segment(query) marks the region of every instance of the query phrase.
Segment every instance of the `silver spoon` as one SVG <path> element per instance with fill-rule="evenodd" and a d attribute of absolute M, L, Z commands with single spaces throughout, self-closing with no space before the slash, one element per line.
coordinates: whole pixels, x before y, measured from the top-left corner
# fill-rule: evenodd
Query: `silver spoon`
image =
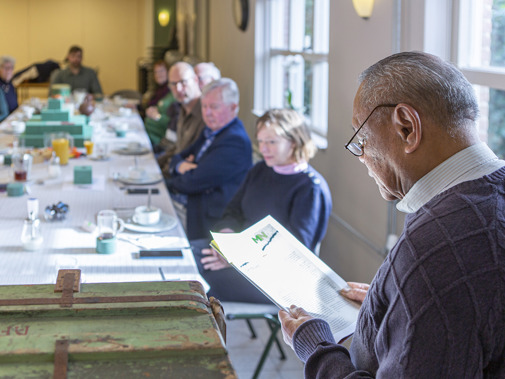
<path fill-rule="evenodd" d="M 147 211 L 151 211 L 151 188 L 148 188 L 148 196 Z"/>

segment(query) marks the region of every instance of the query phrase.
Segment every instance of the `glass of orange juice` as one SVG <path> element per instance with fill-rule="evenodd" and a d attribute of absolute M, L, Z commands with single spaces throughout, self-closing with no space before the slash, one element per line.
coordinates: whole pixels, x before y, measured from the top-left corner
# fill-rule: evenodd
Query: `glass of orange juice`
<path fill-rule="evenodd" d="M 74 146 L 73 141 L 73 137 L 69 133 L 63 132 L 58 132 L 52 133 L 46 136 L 46 146 L 52 146 L 53 150 L 60 160 L 60 165 L 67 165 L 70 155 L 70 151 Z"/>
<path fill-rule="evenodd" d="M 93 149 L 94 145 L 93 141 L 89 140 L 85 140 L 87 141 L 84 141 L 84 146 L 86 149 L 86 154 L 88 157 L 92 155 L 93 153 Z"/>

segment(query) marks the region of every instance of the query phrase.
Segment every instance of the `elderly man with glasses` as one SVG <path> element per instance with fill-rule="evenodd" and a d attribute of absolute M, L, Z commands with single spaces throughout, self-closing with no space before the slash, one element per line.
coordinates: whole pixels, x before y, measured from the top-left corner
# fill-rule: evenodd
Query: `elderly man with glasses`
<path fill-rule="evenodd" d="M 175 123 L 171 122 L 167 128 L 165 136 L 158 145 L 155 146 L 155 152 L 161 152 L 158 157 L 158 162 L 166 178 L 170 177 L 169 168 L 170 161 L 174 154 L 178 153 L 185 149 L 195 142 L 205 126 L 202 116 L 201 105 L 200 99 L 201 95 L 198 78 L 193 68 L 190 64 L 181 61 L 174 64 L 170 67 L 168 75 L 168 86 L 176 101 L 168 108 L 167 112 L 171 113 L 171 118 L 177 121 Z"/>
<path fill-rule="evenodd" d="M 429 53 L 405 52 L 385 58 L 363 72 L 360 77 L 360 85 L 354 101 L 353 122 L 356 132 L 345 147 L 362 162 L 375 180 L 384 199 L 391 200 L 400 199 L 397 208 L 407 214 L 403 233 L 378 271 L 370 286 L 353 282 L 343 295 L 362 302 L 350 351 L 334 340 L 329 325 L 321 319 L 313 318 L 301 308 L 292 305 L 288 312 L 279 311 L 285 340 L 305 363 L 305 377 L 344 378 L 467 378 L 505 378 L 505 161 L 501 160 L 479 139 L 476 123 L 479 111 L 472 86 L 454 66 Z"/>
<path fill-rule="evenodd" d="M 203 90 L 201 101 L 201 111 L 206 126 L 193 144 L 173 157 L 170 163 L 170 171 L 171 177 L 165 181 L 167 187 L 170 191 L 178 214 L 186 226 L 187 237 L 191 240 L 210 237 L 210 231 L 213 226 L 222 216 L 226 206 L 239 187 L 252 165 L 252 146 L 242 122 L 238 117 L 239 105 L 239 90 L 236 83 L 231 78 L 222 78 L 208 84 Z M 186 222 L 183 221 L 186 213 Z"/>
<path fill-rule="evenodd" d="M 15 59 L 9 56 L 1 56 L 0 59 L 0 122 L 4 119 L 18 107 L 18 102 L 17 93 L 12 83 L 12 80 L 14 71 Z"/>

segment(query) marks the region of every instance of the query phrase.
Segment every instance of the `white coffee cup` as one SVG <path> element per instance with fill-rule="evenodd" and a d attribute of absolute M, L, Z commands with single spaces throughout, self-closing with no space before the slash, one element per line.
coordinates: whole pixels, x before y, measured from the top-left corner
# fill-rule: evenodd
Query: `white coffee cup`
<path fill-rule="evenodd" d="M 122 122 L 124 123 L 117 123 L 115 126 L 115 130 L 118 131 L 126 132 L 129 128 L 129 125 L 130 124 Z"/>
<path fill-rule="evenodd" d="M 161 211 L 160 209 L 156 207 L 139 206 L 135 208 L 135 212 L 132 219 L 136 223 L 142 225 L 151 225 L 156 224 L 160 221 Z"/>
<path fill-rule="evenodd" d="M 16 134 L 20 134 L 24 132 L 26 127 L 26 124 L 24 123 L 26 122 L 14 120 L 16 121 L 11 121 L 10 125 L 11 123 L 12 132 Z"/>
<path fill-rule="evenodd" d="M 31 119 L 35 111 L 35 108 L 27 105 L 23 105 L 20 107 L 24 117 L 24 119 Z"/>
<path fill-rule="evenodd" d="M 129 178 L 135 180 L 141 180 L 146 178 L 147 176 L 147 171 L 144 169 L 145 168 L 132 166 L 132 167 L 129 168 Z"/>
<path fill-rule="evenodd" d="M 132 113 L 132 109 L 124 107 L 120 107 L 119 110 L 119 115 L 123 117 L 127 117 L 131 115 Z"/>

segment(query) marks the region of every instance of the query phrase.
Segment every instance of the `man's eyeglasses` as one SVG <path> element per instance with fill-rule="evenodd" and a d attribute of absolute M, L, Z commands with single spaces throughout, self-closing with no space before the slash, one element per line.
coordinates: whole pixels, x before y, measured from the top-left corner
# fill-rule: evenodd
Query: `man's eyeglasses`
<path fill-rule="evenodd" d="M 189 79 L 185 79 L 175 82 L 169 82 L 168 85 L 173 88 L 177 88 L 179 84 L 183 87 L 185 87 L 188 83 L 190 79 L 188 78 Z"/>
<path fill-rule="evenodd" d="M 399 104 L 380 104 L 382 105 L 377 105 L 370 113 L 363 122 L 358 128 L 347 144 L 345 146 L 346 149 L 350 151 L 353 155 L 358 156 L 362 156 L 364 152 L 363 149 L 365 144 L 365 140 L 358 139 L 358 142 L 352 142 L 359 132 L 364 125 L 372 115 L 376 109 L 380 108 L 381 107 L 395 107 Z"/>

